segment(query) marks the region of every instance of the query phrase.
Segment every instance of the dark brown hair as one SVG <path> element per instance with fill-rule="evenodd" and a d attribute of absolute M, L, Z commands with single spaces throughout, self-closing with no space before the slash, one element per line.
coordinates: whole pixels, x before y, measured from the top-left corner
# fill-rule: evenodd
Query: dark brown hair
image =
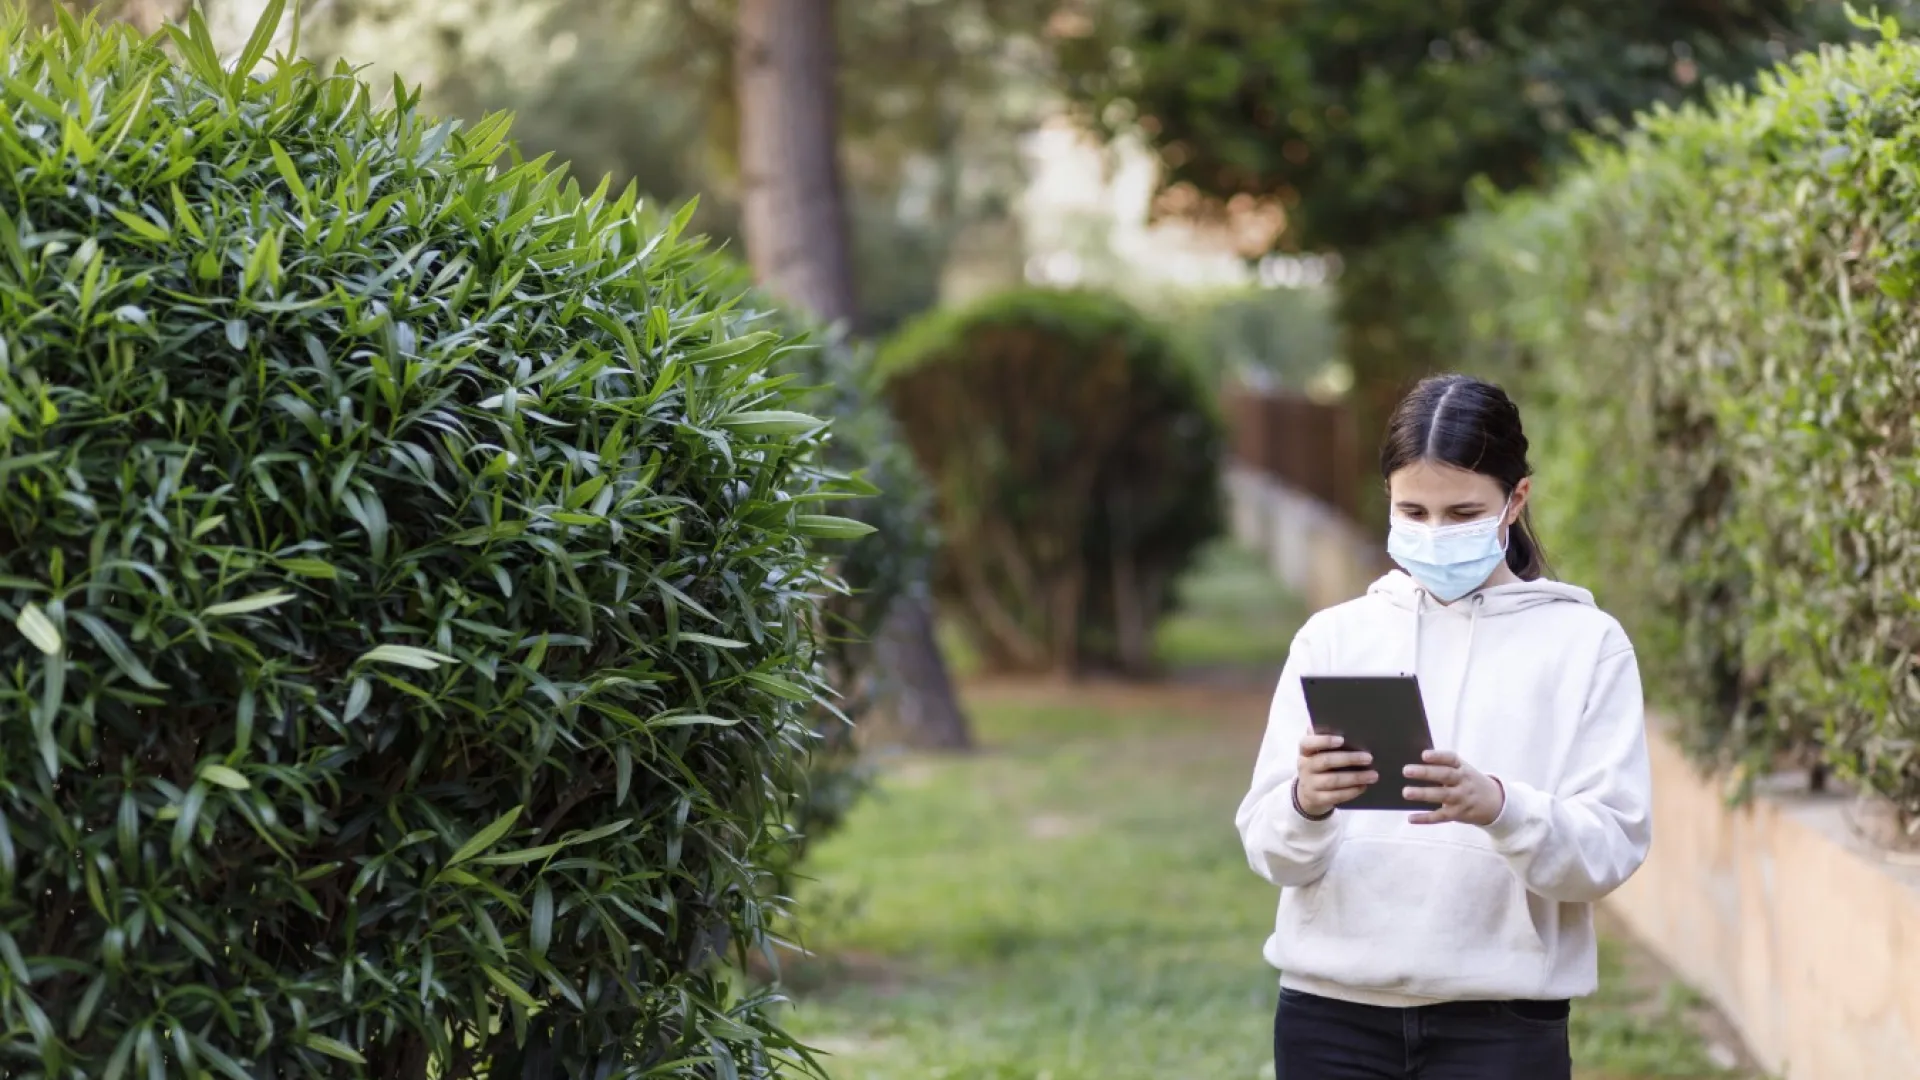
<path fill-rule="evenodd" d="M 1405 467 L 1424 462 L 1448 465 L 1492 478 L 1511 497 L 1521 480 L 1532 474 L 1527 455 L 1529 446 L 1517 407 L 1498 385 L 1469 376 L 1452 374 L 1429 377 L 1418 384 L 1399 404 L 1389 422 L 1381 452 L 1380 464 L 1383 481 Z M 1522 580 L 1537 580 L 1549 574 L 1545 555 L 1531 527 L 1529 512 L 1524 509 L 1509 531 L 1506 563 Z"/>

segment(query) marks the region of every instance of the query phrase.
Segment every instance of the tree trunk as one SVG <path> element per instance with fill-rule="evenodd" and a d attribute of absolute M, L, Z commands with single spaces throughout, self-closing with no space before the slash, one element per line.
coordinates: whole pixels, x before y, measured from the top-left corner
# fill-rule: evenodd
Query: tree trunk
<path fill-rule="evenodd" d="M 833 0 L 739 0 L 735 64 L 744 231 L 754 275 L 769 291 L 825 321 L 857 328 L 859 320 L 851 260 L 848 213 L 838 153 L 836 29 Z M 905 594 L 893 605 L 875 642 L 876 656 L 891 690 L 885 697 L 898 727 L 915 742 L 942 747 L 964 747 L 970 743 L 969 729 L 935 638 L 932 608 L 926 598 Z"/>
<path fill-rule="evenodd" d="M 967 718 L 961 708 L 936 638 L 932 603 L 924 597 L 905 594 L 894 601 L 873 646 L 885 681 L 880 690 L 893 725 L 910 745 L 925 749 L 966 751 L 973 743 Z"/>
<path fill-rule="evenodd" d="M 838 137 L 834 8 L 833 0 L 740 0 L 736 49 L 737 100 L 740 113 L 740 168 L 743 191 L 743 223 L 751 263 L 757 279 L 772 292 L 828 323 L 857 323 L 857 304 L 849 248 L 849 224 L 838 154 Z"/>

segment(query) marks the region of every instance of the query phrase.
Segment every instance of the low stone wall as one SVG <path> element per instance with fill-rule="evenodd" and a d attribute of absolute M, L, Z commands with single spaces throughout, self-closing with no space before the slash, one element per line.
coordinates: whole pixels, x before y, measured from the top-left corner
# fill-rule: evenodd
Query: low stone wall
<path fill-rule="evenodd" d="M 1264 554 L 1275 576 L 1315 611 L 1357 597 L 1387 568 L 1381 539 L 1366 537 L 1350 520 L 1327 505 L 1251 468 L 1230 468 L 1226 478 L 1231 523 L 1237 542 Z"/>
<path fill-rule="evenodd" d="M 1920 1076 L 1920 866 L 1901 864 L 1860 839 L 1848 823 L 1849 799 L 1774 783 L 1744 807 L 1728 809 L 1719 780 L 1701 775 L 1663 733 L 1652 738 L 1656 836 L 1649 863 L 1607 902 L 1645 943 L 1735 1022 L 1761 1065 L 1785 1080 L 1888 1080 Z"/>

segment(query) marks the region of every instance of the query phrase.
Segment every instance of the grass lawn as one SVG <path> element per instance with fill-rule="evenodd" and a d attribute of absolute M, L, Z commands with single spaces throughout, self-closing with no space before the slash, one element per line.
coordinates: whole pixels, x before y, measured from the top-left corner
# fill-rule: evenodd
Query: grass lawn
<path fill-rule="evenodd" d="M 790 1019 L 796 1033 L 823 1051 L 837 1080 L 1204 1080 L 1271 1076 L 1270 1021 L 1276 979 L 1258 955 L 1273 916 L 1274 893 L 1246 869 L 1231 823 L 1259 737 L 1265 701 L 1261 689 L 1209 680 L 1152 687 L 974 686 L 968 698 L 985 752 L 954 759 L 900 758 L 887 765 L 878 792 L 858 808 L 845 830 L 818 848 L 803 900 L 811 958 L 786 962 L 798 1003 Z M 1576 1056 L 1586 1080 L 1716 1076 L 1682 1012 L 1693 1004 L 1634 966 L 1632 954 L 1610 941 L 1608 991 L 1576 1011 Z M 1242 561 L 1223 557 L 1195 587 L 1195 613 L 1169 624 L 1165 643 L 1180 663 L 1277 664 L 1299 615 Z"/>

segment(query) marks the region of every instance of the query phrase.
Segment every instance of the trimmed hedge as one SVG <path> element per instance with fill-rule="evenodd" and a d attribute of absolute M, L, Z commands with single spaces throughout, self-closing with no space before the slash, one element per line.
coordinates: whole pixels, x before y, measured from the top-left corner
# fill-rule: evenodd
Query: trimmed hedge
<path fill-rule="evenodd" d="M 1888 39 L 1877 45 L 1823 49 L 1763 78 L 1756 92 L 1720 91 L 1707 107 L 1653 113 L 1622 146 L 1593 150 L 1584 170 L 1549 195 L 1509 201 L 1469 222 L 1459 234 L 1458 299 L 1472 313 L 1464 347 L 1516 383 L 1539 449 L 1542 530 L 1563 571 L 1601 586 L 1602 599 L 1629 617 L 1694 750 L 1751 778 L 1786 762 L 1820 760 L 1920 820 L 1920 482 L 1920 318 L 1920 46 Z"/>
<path fill-rule="evenodd" d="M 7 115 L 0 128 L 0 616 L 17 629 L 0 640 L 0 1070 L 13 1077 L 508 1077 L 764 1076 L 796 1051 L 769 1019 L 769 999 L 726 976 L 723 953 L 762 945 L 777 911 L 767 889 L 826 684 L 819 675 L 818 596 L 835 589 L 813 541 L 864 532 L 817 502 L 855 488 L 817 463 L 825 425 L 792 409 L 799 384 L 771 373 L 785 340 L 714 285 L 713 256 L 625 196 L 585 192 L 539 162 L 503 166 L 504 116 L 467 128 L 425 119 L 404 87 L 389 108 L 349 73 L 263 57 L 279 3 L 240 57 L 225 68 L 198 17 L 171 38 L 180 61 L 124 28 L 0 19 Z"/>
<path fill-rule="evenodd" d="M 931 494 L 889 412 L 871 384 L 872 346 L 851 342 L 841 332 L 812 326 L 788 309 L 777 309 L 776 330 L 803 336 L 804 346 L 785 351 L 775 370 L 798 380 L 801 407 L 830 421 L 831 430 L 817 457 L 841 483 L 846 499 L 836 512 L 871 528 L 862 535 L 816 541 L 816 548 L 828 557 L 834 578 L 841 584 L 821 604 L 819 654 L 835 697 L 817 702 L 808 719 L 818 736 L 805 773 L 805 784 L 787 819 L 794 837 L 772 866 L 775 892 L 784 895 L 797 883 L 797 866 L 814 844 L 838 829 L 873 777 L 861 759 L 853 735 L 893 689 L 874 644 L 894 603 L 904 596 L 927 594 L 937 541 Z M 736 267 L 739 283 L 747 280 L 744 268 Z"/>
<path fill-rule="evenodd" d="M 937 582 L 989 665 L 1004 670 L 1072 672 L 1091 667 L 1141 672 L 1153 663 L 1153 627 L 1172 604 L 1172 582 L 1223 524 L 1217 481 L 1223 442 L 1217 416 L 1193 366 L 1167 330 L 1115 297 L 1099 293 L 1022 290 L 987 299 L 969 308 L 936 312 L 913 324 L 883 350 L 878 369 L 902 433 L 934 488 L 943 546 Z"/>

